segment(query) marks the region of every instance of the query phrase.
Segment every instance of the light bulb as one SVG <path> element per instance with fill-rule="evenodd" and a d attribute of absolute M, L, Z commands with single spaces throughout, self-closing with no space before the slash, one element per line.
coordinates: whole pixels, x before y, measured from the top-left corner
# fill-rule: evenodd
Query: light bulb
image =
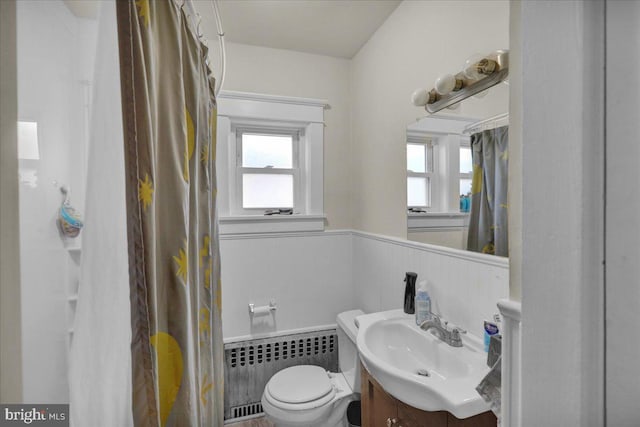
<path fill-rule="evenodd" d="M 414 106 L 425 106 L 427 103 L 429 99 L 429 95 L 427 90 L 425 89 L 418 89 L 413 92 L 413 93 L 411 97 L 412 102 Z"/>
<path fill-rule="evenodd" d="M 471 80 L 478 80 L 483 77 L 477 70 L 476 64 L 484 58 L 484 56 L 480 54 L 476 53 L 471 56 L 466 60 L 463 68 L 463 72 L 464 76 Z"/>
<path fill-rule="evenodd" d="M 498 68 L 498 64 L 494 60 L 486 58 L 482 58 L 474 63 L 474 58 L 471 58 L 466 61 L 465 66 L 463 70 L 463 74 L 470 80 L 479 80 L 495 72 Z"/>
<path fill-rule="evenodd" d="M 478 62 L 476 66 L 478 72 L 483 76 L 489 75 L 493 73 L 498 69 L 498 65 L 496 61 L 495 61 L 491 59 L 485 58 Z"/>
<path fill-rule="evenodd" d="M 438 94 L 442 95 L 446 95 L 455 90 L 459 90 L 462 86 L 462 81 L 457 79 L 452 74 L 448 74 L 441 76 L 436 80 L 435 85 L 435 89 Z"/>

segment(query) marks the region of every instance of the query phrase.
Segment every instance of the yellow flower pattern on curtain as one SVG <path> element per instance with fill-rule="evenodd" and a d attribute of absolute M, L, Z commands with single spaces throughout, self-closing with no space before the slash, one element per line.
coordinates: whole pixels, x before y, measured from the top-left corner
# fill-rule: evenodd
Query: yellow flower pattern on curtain
<path fill-rule="evenodd" d="M 133 2 L 117 2 L 118 28 L 124 121 L 128 228 L 131 295 L 133 416 L 135 425 L 152 427 L 223 426 L 223 349 L 221 323 L 221 292 L 219 246 L 216 212 L 215 152 L 216 108 L 212 75 L 206 64 L 207 49 L 200 43 L 180 3 L 173 0 L 137 0 Z"/>

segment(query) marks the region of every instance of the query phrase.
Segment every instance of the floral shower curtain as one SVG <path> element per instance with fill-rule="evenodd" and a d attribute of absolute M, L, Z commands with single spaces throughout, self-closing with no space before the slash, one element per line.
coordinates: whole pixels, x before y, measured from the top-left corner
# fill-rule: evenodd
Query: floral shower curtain
<path fill-rule="evenodd" d="M 508 233 L 507 229 L 508 205 L 507 198 L 508 166 L 508 125 L 494 129 L 487 130 L 471 135 L 471 146 L 473 165 L 472 190 L 467 249 L 473 251 L 508 257 Z"/>
<path fill-rule="evenodd" d="M 221 326 L 221 284 L 216 209 L 216 188 L 214 162 L 216 126 L 216 107 L 213 78 L 206 64 L 207 50 L 201 43 L 180 5 L 172 0 L 117 1 L 117 11 L 125 148 L 127 223 L 131 308 L 132 405 L 134 425 L 139 426 L 223 426 L 223 348 Z"/>

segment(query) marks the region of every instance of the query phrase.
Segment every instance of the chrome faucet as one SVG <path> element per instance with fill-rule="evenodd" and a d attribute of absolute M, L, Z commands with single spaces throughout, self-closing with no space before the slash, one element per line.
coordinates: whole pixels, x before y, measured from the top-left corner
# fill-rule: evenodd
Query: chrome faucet
<path fill-rule="evenodd" d="M 462 347 L 462 341 L 460 335 L 466 333 L 466 331 L 457 327 L 450 329 L 448 327 L 448 322 L 445 321 L 443 325 L 440 317 L 432 313 L 432 318 L 421 323 L 420 328 L 427 331 L 434 329 L 438 338 L 453 347 Z"/>

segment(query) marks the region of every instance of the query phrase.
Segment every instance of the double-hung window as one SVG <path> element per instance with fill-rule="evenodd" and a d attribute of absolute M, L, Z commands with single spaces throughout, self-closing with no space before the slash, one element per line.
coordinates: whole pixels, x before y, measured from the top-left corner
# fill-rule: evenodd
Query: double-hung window
<path fill-rule="evenodd" d="M 325 218 L 323 207 L 323 169 L 324 111 L 327 101 L 237 92 L 222 91 L 218 98 L 217 139 L 216 161 L 217 175 L 219 225 L 221 234 L 283 232 L 323 231 Z"/>
<path fill-rule="evenodd" d="M 459 192 L 460 196 L 468 196 L 471 192 L 473 167 L 472 160 L 472 156 L 470 144 L 468 140 L 461 140 L 459 150 Z"/>
<path fill-rule="evenodd" d="M 408 228 L 413 231 L 438 230 L 464 227 L 466 223 L 467 211 L 461 209 L 463 204 L 460 195 L 467 195 L 471 191 L 472 179 L 472 163 L 469 137 L 463 133 L 464 128 L 476 120 L 453 117 L 439 117 L 429 116 L 407 127 L 406 139 L 407 161 L 407 190 Z"/>
<path fill-rule="evenodd" d="M 300 145 L 300 130 L 275 129 L 271 130 L 265 129 L 238 128 L 236 132 L 237 144 L 236 186 L 238 212 L 260 214 L 267 210 L 278 209 L 300 209 L 301 200 Z"/>
<path fill-rule="evenodd" d="M 408 208 L 426 208 L 432 206 L 433 166 L 433 149 L 430 140 L 413 137 L 409 137 L 407 145 L 407 202 Z"/>

